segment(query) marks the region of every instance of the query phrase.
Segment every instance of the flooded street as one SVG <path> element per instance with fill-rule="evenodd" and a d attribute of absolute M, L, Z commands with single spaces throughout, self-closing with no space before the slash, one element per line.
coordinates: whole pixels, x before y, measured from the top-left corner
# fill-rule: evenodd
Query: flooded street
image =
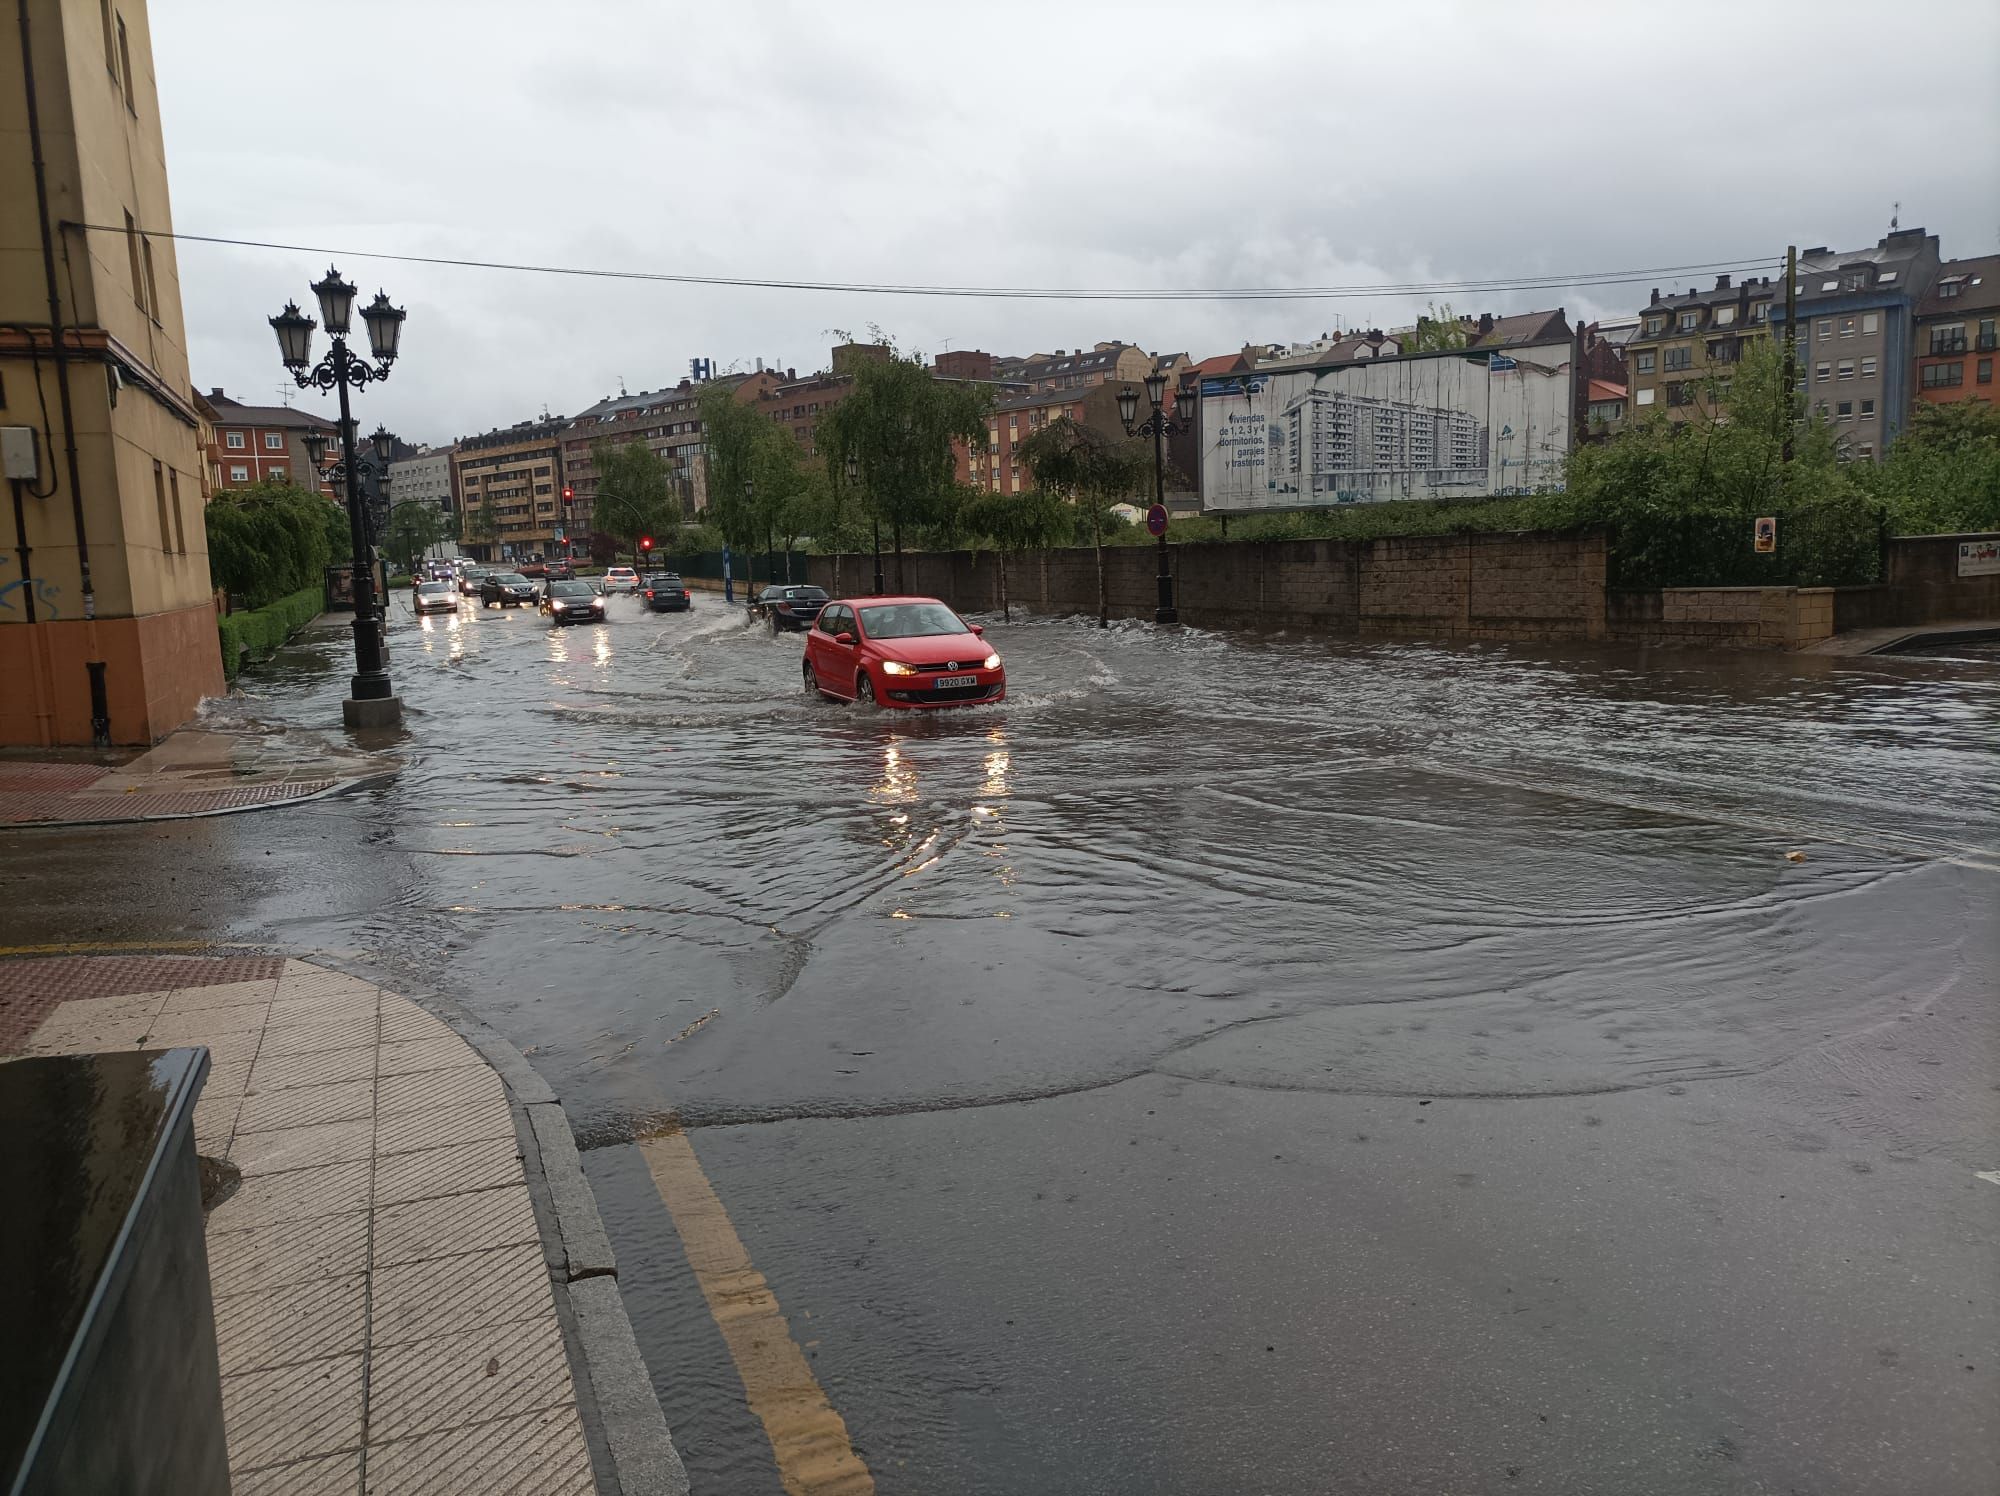
<path fill-rule="evenodd" d="M 228 940 L 328 957 L 413 995 L 442 994 L 512 1039 L 565 1102 L 618 1252 L 625 1298 L 696 1491 L 781 1491 L 780 1466 L 684 1243 L 674 1179 L 703 1174 L 882 1492 L 1991 1492 L 2000 1463 L 2000 1317 L 1994 1297 L 2000 1158 L 2000 662 L 1381 643 L 986 618 L 1012 692 L 1004 704 L 920 718 L 819 702 L 800 691 L 800 641 L 754 631 L 710 593 L 688 615 L 653 616 L 617 597 L 606 625 L 554 630 L 528 609 L 415 619 L 397 597 L 390 664 L 409 711 L 399 778 L 365 793 L 250 816 L 2 837 L 10 942 Z M 347 686 L 345 630 L 325 622 L 216 714 L 331 731 Z"/>

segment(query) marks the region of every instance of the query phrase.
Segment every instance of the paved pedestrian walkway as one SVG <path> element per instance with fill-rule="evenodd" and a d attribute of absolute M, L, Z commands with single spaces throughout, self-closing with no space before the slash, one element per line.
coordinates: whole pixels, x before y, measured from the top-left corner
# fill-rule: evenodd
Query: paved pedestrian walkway
<path fill-rule="evenodd" d="M 338 972 L 276 957 L 63 957 L 0 963 L 0 1051 L 47 1053 L 207 1045 L 213 1065 L 196 1111 L 197 1149 L 240 1170 L 240 1184 L 211 1210 L 207 1233 L 232 1481 L 236 1496 L 490 1492 L 587 1493 L 598 1490 L 509 1101 L 500 1076 L 452 1029 L 410 1001 Z"/>
<path fill-rule="evenodd" d="M 310 798 L 393 770 L 393 761 L 339 747 L 311 734 L 285 734 L 241 728 L 188 727 L 176 731 L 155 747 L 120 764 L 83 755 L 30 757 L 11 751 L 0 759 L 0 825 L 101 824 L 201 816 L 282 804 Z"/>

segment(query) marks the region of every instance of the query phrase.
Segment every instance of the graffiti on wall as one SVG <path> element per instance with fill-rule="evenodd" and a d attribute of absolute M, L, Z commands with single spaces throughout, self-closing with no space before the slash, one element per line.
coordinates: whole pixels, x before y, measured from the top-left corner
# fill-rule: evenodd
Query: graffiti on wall
<path fill-rule="evenodd" d="M 26 608 L 22 605 L 26 596 L 32 595 L 37 621 L 60 618 L 61 588 L 45 578 L 35 577 L 5 579 L 5 573 L 18 564 L 16 557 L 0 557 L 0 608 L 16 616 L 6 621 L 26 621 Z"/>

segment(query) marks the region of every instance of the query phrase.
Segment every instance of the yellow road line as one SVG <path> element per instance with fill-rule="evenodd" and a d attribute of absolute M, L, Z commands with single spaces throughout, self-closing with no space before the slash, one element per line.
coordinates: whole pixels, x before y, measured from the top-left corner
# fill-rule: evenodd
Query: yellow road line
<path fill-rule="evenodd" d="M 763 1276 L 758 1272 L 707 1178 L 685 1133 L 678 1128 L 638 1142 L 661 1198 L 671 1214 L 688 1259 L 739 1372 L 750 1407 L 764 1425 L 787 1496 L 858 1496 L 875 1491 L 871 1474 L 852 1449 L 844 1421 L 828 1402 Z"/>

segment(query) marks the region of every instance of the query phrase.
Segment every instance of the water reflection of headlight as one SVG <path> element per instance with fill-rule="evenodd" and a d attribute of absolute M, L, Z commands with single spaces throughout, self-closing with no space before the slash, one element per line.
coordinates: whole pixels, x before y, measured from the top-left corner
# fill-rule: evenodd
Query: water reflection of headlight
<path fill-rule="evenodd" d="M 599 626 L 594 633 L 594 653 L 596 664 L 603 665 L 609 662 L 612 654 L 611 641 L 608 629 Z"/>
<path fill-rule="evenodd" d="M 870 791 L 877 798 L 893 800 L 908 800 L 916 798 L 917 774 L 913 765 L 908 764 L 893 741 L 884 748 L 882 780 Z"/>
<path fill-rule="evenodd" d="M 984 760 L 985 776 L 982 792 L 989 795 L 1006 795 L 1009 791 L 1008 778 L 1011 762 L 1009 753 L 1003 749 L 988 753 Z"/>

